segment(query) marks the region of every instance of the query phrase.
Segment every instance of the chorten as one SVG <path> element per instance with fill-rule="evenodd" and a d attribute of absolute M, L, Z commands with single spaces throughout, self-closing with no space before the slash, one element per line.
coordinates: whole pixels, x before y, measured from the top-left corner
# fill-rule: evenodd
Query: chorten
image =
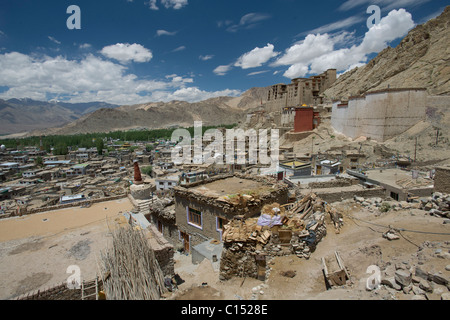
<path fill-rule="evenodd" d="M 134 164 L 134 184 L 142 184 L 143 182 L 140 171 L 139 166 L 137 161 L 135 161 Z"/>

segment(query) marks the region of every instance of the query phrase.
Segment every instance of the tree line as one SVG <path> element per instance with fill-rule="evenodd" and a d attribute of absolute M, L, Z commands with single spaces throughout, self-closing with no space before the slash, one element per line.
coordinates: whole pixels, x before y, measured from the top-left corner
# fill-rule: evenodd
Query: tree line
<path fill-rule="evenodd" d="M 117 140 L 127 142 L 154 142 L 160 139 L 164 139 L 169 140 L 175 128 L 170 129 L 158 129 L 146 130 L 124 131 L 116 131 L 105 133 L 91 133 L 71 135 L 59 135 L 37 136 L 9 139 L 0 139 L 0 144 L 4 144 L 6 148 L 19 149 L 32 146 L 39 148 L 41 144 L 41 138 L 43 149 L 50 153 L 52 147 L 54 155 L 67 154 L 71 147 L 74 151 L 77 148 L 88 148 L 97 147 L 100 153 L 105 146 L 105 141 Z M 234 128 L 237 124 L 230 125 L 208 126 L 202 126 L 202 133 L 209 129 L 219 128 L 220 127 L 228 129 Z M 194 134 L 194 127 L 185 128 L 190 132 L 192 137 Z"/>

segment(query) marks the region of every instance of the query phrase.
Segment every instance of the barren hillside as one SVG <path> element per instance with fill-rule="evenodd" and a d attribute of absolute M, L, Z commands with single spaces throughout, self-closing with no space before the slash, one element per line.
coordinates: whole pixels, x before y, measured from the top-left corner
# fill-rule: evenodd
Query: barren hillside
<path fill-rule="evenodd" d="M 221 97 L 211 98 L 203 101 L 192 103 L 174 100 L 170 102 L 153 102 L 144 104 L 130 105 L 125 105 L 112 109 L 100 109 L 84 116 L 77 120 L 59 128 L 53 128 L 45 131 L 45 134 L 73 134 L 99 132 L 106 132 L 118 130 L 168 128 L 166 127 L 179 126 L 189 127 L 194 125 L 194 121 L 202 121 L 204 125 L 216 125 L 237 123 L 243 120 L 248 109 L 256 107 L 266 100 L 266 88 L 252 88 L 245 92 L 240 97 Z M 37 131 L 30 134 L 34 135 L 42 133 Z"/>
<path fill-rule="evenodd" d="M 448 45 L 450 41 L 450 6 L 448 6 L 440 16 L 414 28 L 408 34 L 395 48 L 388 47 L 381 52 L 365 66 L 351 70 L 340 76 L 333 86 L 324 92 L 327 97 L 339 99 L 354 95 L 361 94 L 369 90 L 375 90 L 389 87 L 393 88 L 426 87 L 430 95 L 437 95 L 450 94 L 450 49 Z"/>

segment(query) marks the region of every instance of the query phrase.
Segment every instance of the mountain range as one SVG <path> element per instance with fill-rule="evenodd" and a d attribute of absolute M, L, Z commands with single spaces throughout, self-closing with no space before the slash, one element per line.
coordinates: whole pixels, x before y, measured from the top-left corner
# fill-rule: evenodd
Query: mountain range
<path fill-rule="evenodd" d="M 8 134 L 34 130 L 39 129 L 45 129 L 56 126 L 62 126 L 72 122 L 83 116 L 101 108 L 106 109 L 119 107 L 115 105 L 102 102 L 74 103 L 38 101 L 26 98 L 24 99 L 14 99 L 4 100 L 0 99 L 0 134 Z"/>

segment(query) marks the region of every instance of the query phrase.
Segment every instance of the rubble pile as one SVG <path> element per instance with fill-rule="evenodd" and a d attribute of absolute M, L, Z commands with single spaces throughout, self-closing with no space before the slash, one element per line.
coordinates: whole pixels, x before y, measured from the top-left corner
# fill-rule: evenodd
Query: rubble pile
<path fill-rule="evenodd" d="M 443 217 L 450 218 L 450 195 L 438 192 L 434 192 L 431 197 L 424 197 L 419 199 L 420 203 L 420 209 L 427 211 L 430 215 Z"/>
<path fill-rule="evenodd" d="M 355 202 L 366 208 L 370 211 L 377 211 L 386 212 L 390 210 L 398 211 L 404 209 L 411 209 L 415 208 L 418 209 L 420 208 L 419 202 L 394 201 L 386 201 L 379 197 L 367 198 L 355 196 L 354 199 Z"/>
<path fill-rule="evenodd" d="M 450 283 L 448 275 L 448 271 L 450 271 L 450 265 L 447 265 L 444 270 L 434 264 L 430 264 L 431 259 L 435 257 L 442 259 L 448 259 L 450 255 L 445 248 L 447 248 L 449 242 L 439 243 L 434 243 L 425 241 L 420 247 L 416 255 L 418 264 L 414 263 L 415 259 L 409 259 L 398 262 L 391 261 L 384 263 L 381 267 L 382 274 L 381 279 L 381 285 L 389 290 L 393 293 L 398 292 L 403 292 L 404 294 L 412 296 L 412 300 L 427 300 L 439 298 L 445 300 L 450 298 Z"/>
<path fill-rule="evenodd" d="M 279 256 L 295 254 L 299 258 L 309 259 L 316 246 L 327 233 L 327 229 L 324 222 L 327 212 L 338 233 L 343 221 L 342 216 L 333 208 L 314 194 L 310 194 L 302 199 L 292 204 L 281 206 L 277 203 L 264 206 L 259 217 L 245 219 L 241 216 L 237 216 L 225 226 L 223 235 L 224 249 L 222 253 L 220 269 L 220 280 L 230 279 L 234 276 L 243 277 L 247 276 L 257 278 L 262 278 L 261 274 L 266 272 L 266 261 L 275 256 Z"/>

